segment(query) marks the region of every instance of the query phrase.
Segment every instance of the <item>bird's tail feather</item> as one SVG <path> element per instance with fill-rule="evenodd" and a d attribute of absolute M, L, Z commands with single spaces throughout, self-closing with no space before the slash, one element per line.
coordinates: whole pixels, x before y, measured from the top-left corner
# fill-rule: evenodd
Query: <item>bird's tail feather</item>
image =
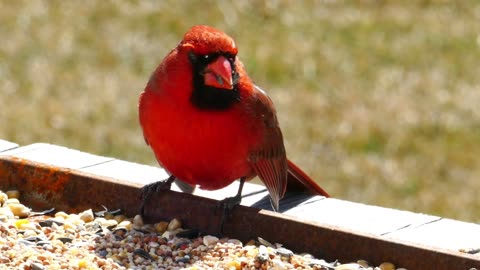
<path fill-rule="evenodd" d="M 295 191 L 299 192 L 303 192 L 305 191 L 315 195 L 319 195 L 327 197 L 331 197 L 328 193 L 316 183 L 304 172 L 296 165 L 291 161 L 287 159 L 288 169 L 288 175 L 287 179 L 288 181 L 287 188 L 287 192 Z"/>

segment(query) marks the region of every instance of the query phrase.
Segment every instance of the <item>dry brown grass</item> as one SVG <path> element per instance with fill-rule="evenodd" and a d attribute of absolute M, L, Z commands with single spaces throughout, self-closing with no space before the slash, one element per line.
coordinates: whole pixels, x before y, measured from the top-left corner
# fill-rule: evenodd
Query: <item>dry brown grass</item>
<path fill-rule="evenodd" d="M 273 1 L 257 2 L 237 1 L 233 3 L 205 1 L 5 1 L 0 2 L 0 138 L 26 144 L 42 141 L 63 145 L 94 153 L 150 164 L 156 164 L 149 150 L 145 145 L 137 122 L 136 101 L 151 72 L 191 25 L 202 23 L 218 27 L 236 38 L 241 57 L 254 80 L 269 92 L 276 103 L 286 140 L 288 154 L 337 198 L 422 212 L 479 222 L 480 158 L 480 79 L 478 62 L 480 58 L 480 4 L 474 0 L 449 4 L 426 1 L 372 1 L 361 4 L 339 1 Z"/>

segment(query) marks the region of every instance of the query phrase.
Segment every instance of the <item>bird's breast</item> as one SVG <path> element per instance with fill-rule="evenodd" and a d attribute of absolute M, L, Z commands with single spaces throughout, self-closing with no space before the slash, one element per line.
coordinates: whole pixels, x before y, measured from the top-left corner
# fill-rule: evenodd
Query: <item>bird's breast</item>
<path fill-rule="evenodd" d="M 158 161 L 171 173 L 177 177 L 191 184 L 199 185 L 204 189 L 218 189 L 228 185 L 238 178 L 254 174 L 248 162 L 248 157 L 252 149 L 262 138 L 262 130 L 251 113 L 246 113 L 241 106 L 234 107 L 224 110 L 200 110 L 189 104 L 179 104 L 164 98 L 153 96 L 140 104 L 140 116 L 144 135 L 152 148 Z"/>

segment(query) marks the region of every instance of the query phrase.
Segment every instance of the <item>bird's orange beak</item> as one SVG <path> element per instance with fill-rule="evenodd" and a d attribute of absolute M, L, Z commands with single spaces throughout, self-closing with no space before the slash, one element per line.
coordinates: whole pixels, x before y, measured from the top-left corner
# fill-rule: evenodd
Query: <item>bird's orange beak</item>
<path fill-rule="evenodd" d="M 205 69 L 204 77 L 204 81 L 205 85 L 217 88 L 228 90 L 232 90 L 233 88 L 232 67 L 230 62 L 223 56 L 219 56 L 215 61 L 207 65 Z"/>

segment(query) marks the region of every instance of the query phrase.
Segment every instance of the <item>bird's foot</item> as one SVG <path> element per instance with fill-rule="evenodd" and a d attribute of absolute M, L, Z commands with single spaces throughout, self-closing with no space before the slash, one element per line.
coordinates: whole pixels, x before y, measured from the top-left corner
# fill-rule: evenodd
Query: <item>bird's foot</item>
<path fill-rule="evenodd" d="M 232 197 L 228 197 L 219 202 L 218 206 L 217 207 L 222 210 L 221 217 L 220 232 L 223 236 L 224 230 L 224 225 L 226 220 L 230 215 L 234 207 L 240 204 L 242 199 L 241 194 L 237 194 L 236 196 Z"/>
<path fill-rule="evenodd" d="M 167 191 L 171 189 L 172 182 L 175 180 L 175 176 L 171 175 L 168 179 L 161 181 L 154 182 L 144 186 L 141 191 L 141 201 L 142 199 L 140 211 L 141 216 L 145 217 L 145 205 L 151 195 L 162 192 Z"/>

